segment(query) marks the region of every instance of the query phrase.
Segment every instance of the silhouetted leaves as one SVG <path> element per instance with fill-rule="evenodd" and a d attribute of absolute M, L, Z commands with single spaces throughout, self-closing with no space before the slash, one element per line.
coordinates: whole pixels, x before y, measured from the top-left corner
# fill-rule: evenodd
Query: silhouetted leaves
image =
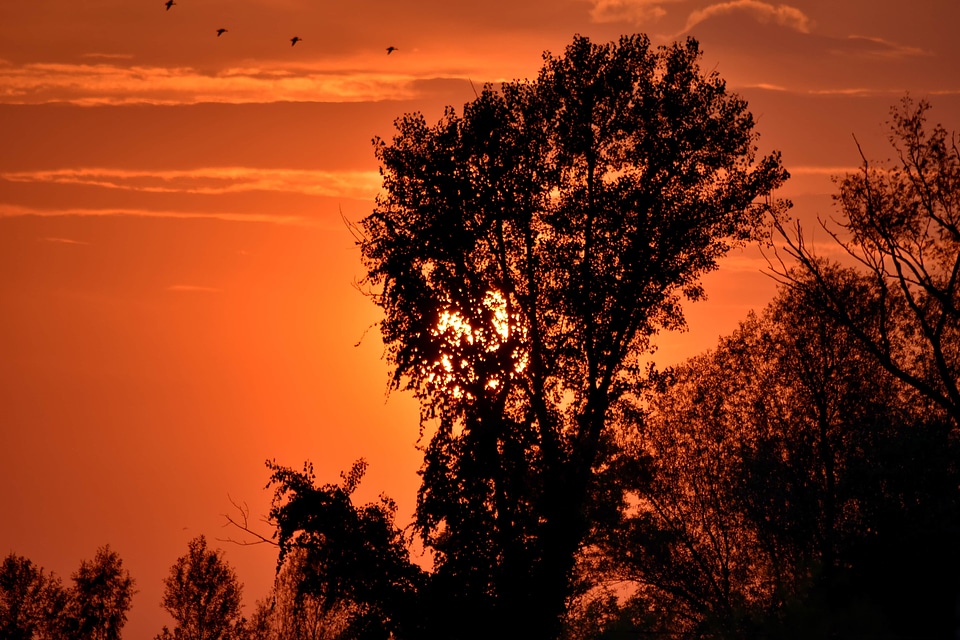
<path fill-rule="evenodd" d="M 351 497 L 361 480 L 367 463 L 360 459 L 343 477 L 343 484 L 316 485 L 312 467 L 308 463 L 301 472 L 267 462 L 272 472 L 270 486 L 275 486 L 275 495 L 270 517 L 277 527 L 277 538 L 280 545 L 279 569 L 288 559 L 296 563 L 296 598 L 310 598 L 322 616 L 339 613 L 343 615 L 343 637 L 379 640 L 416 633 L 420 612 L 417 600 L 423 578 L 423 571 L 411 562 L 402 532 L 394 525 L 396 505 L 384 495 L 378 502 L 355 507 Z"/>
<path fill-rule="evenodd" d="M 634 582 L 634 610 L 656 612 L 670 631 L 697 637 L 945 637 L 954 623 L 954 599 L 960 584 L 960 556 L 953 543 L 960 519 L 958 450 L 947 423 L 878 363 L 853 333 L 799 288 L 785 289 L 761 316 L 750 316 L 735 334 L 721 341 L 717 349 L 692 359 L 664 375 L 663 385 L 634 415 L 640 425 L 632 450 L 652 459 L 652 482 L 633 484 L 633 502 L 616 534 L 603 539 L 607 574 Z M 860 281 L 853 279 L 843 295 L 849 305 L 859 303 Z M 869 305 L 850 313 L 868 313 Z"/>
<path fill-rule="evenodd" d="M 64 626 L 67 630 L 67 637 L 85 640 L 120 640 L 134 593 L 134 581 L 123 567 L 121 557 L 107 545 L 99 549 L 92 561 L 82 561 L 80 567 L 72 576 L 73 586 L 71 592 Z"/>
<path fill-rule="evenodd" d="M 896 154 L 896 163 L 871 163 L 864 156 L 862 170 L 839 179 L 839 192 L 834 198 L 843 216 L 838 231 L 826 227 L 856 267 L 844 274 L 817 256 L 798 226 L 790 233 L 782 222 L 777 225 L 800 269 L 779 273 L 785 283 L 816 295 L 821 307 L 850 331 L 883 367 L 950 415 L 955 426 L 960 424 L 960 157 L 955 138 L 941 126 L 928 127 L 926 120 L 929 103 L 905 100 L 891 111 L 890 142 Z M 871 309 L 866 315 L 844 295 L 844 282 L 858 277 Z"/>
<path fill-rule="evenodd" d="M 177 559 L 165 581 L 165 588 L 161 606 L 173 617 L 175 624 L 172 632 L 165 626 L 157 638 L 161 640 L 236 640 L 243 637 L 245 622 L 241 614 L 241 599 L 242 587 L 233 568 L 222 558 L 222 552 L 208 548 L 205 537 L 201 535 L 189 541 L 187 554 Z"/>
<path fill-rule="evenodd" d="M 0 638 L 12 640 L 52 639 L 60 636 L 58 627 L 67 601 L 67 596 L 59 579 L 33 564 L 29 559 L 10 553 L 0 566 Z"/>
<path fill-rule="evenodd" d="M 436 552 L 434 610 L 448 617 L 436 624 L 454 636 L 485 637 L 510 631 L 526 637 L 555 637 L 567 598 L 574 592 L 573 563 L 592 520 L 604 511 L 593 499 L 619 500 L 615 492 L 601 490 L 597 473 L 615 452 L 608 425 L 610 407 L 639 372 L 638 361 L 659 329 L 683 326 L 680 299 L 701 297 L 699 280 L 729 248 L 752 238 L 771 203 L 767 195 L 787 177 L 776 155 L 755 162 L 753 121 L 743 100 L 729 93 L 720 77 L 699 70 L 700 51 L 693 40 L 654 50 L 644 36 L 633 36 L 600 46 L 578 36 L 560 57 L 547 55 L 537 80 L 488 87 L 459 114 L 451 108 L 433 127 L 418 113 L 399 118 L 392 142 L 375 141 L 385 189 L 374 212 L 361 222 L 361 243 L 372 297 L 386 312 L 381 327 L 396 386 L 413 390 L 421 402 L 424 429 L 430 429 L 416 522 L 425 543 Z"/>

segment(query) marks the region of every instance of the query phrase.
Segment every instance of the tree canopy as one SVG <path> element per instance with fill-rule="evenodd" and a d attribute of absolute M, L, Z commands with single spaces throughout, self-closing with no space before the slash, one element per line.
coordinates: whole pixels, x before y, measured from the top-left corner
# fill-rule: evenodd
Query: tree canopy
<path fill-rule="evenodd" d="M 158 636 L 158 640 L 236 640 L 244 637 L 245 621 L 241 613 L 241 601 L 242 586 L 233 569 L 226 561 L 219 550 L 208 549 L 205 536 L 201 535 L 189 541 L 187 553 L 176 560 L 164 582 L 165 588 L 161 605 L 173 617 L 175 624 L 172 633 L 166 626 Z"/>
<path fill-rule="evenodd" d="M 834 199 L 841 216 L 838 228 L 822 223 L 854 266 L 842 271 L 817 255 L 816 248 L 808 243 L 799 224 L 790 230 L 782 220 L 777 227 L 799 269 L 780 271 L 782 282 L 809 292 L 818 299 L 822 308 L 851 331 L 886 370 L 916 390 L 928 402 L 950 415 L 955 427 L 960 426 L 960 157 L 955 134 L 951 135 L 942 125 L 931 126 L 926 122 L 930 104 L 924 101 L 916 103 L 907 96 L 891 110 L 889 140 L 896 159 L 891 162 L 873 162 L 864 156 L 861 170 L 838 178 L 839 190 Z M 858 281 L 860 303 L 852 306 L 842 293 L 846 282 Z"/>
<path fill-rule="evenodd" d="M 700 49 L 694 40 L 655 49 L 644 35 L 600 45 L 578 36 L 560 57 L 546 54 L 538 79 L 488 87 L 459 114 L 452 108 L 432 127 L 420 113 L 398 118 L 393 141 L 375 140 L 384 185 L 375 210 L 359 224 L 360 244 L 368 274 L 364 282 L 385 316 L 380 325 L 396 387 L 412 390 L 421 402 L 425 452 L 416 528 L 435 555 L 433 582 L 447 619 L 436 622 L 449 636 L 482 637 L 509 629 L 527 637 L 554 637 L 574 586 L 573 568 L 579 547 L 601 510 L 617 501 L 616 494 L 602 495 L 597 475 L 615 448 L 610 422 L 611 407 L 640 370 L 640 361 L 658 330 L 683 326 L 681 300 L 703 297 L 699 280 L 732 247 L 754 237 L 765 213 L 777 205 L 769 195 L 787 177 L 777 154 L 756 159 L 754 122 L 743 99 L 729 92 L 719 75 L 699 69 Z"/>
<path fill-rule="evenodd" d="M 69 603 L 66 627 L 70 637 L 85 640 L 119 640 L 135 593 L 134 581 L 124 568 L 121 557 L 107 545 L 99 549 L 92 562 L 84 560 L 72 577 L 74 583 Z"/>
<path fill-rule="evenodd" d="M 890 637 L 946 637 L 955 625 L 955 598 L 960 588 L 960 558 L 954 540 L 960 518 L 958 445 L 945 414 L 934 412 L 883 366 L 852 332 L 821 307 L 821 301 L 804 289 L 785 287 L 766 309 L 747 318 L 733 335 L 723 338 L 715 349 L 668 370 L 625 418 L 629 455 L 650 459 L 649 473 L 638 479 L 627 473 L 619 482 L 633 497 L 620 522 L 597 541 L 600 574 L 620 581 L 621 593 L 632 593 L 626 602 L 603 613 L 601 627 L 658 631 L 690 637 Z M 839 294 L 847 305 L 858 305 L 860 289 L 855 281 Z"/>

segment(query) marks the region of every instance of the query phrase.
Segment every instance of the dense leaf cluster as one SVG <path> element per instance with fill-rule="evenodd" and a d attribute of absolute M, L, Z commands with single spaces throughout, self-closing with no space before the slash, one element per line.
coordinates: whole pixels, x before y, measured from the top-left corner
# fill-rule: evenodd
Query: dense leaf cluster
<path fill-rule="evenodd" d="M 119 640 L 135 592 L 133 579 L 123 567 L 121 557 L 106 545 L 98 550 L 92 561 L 83 560 L 79 568 L 72 576 L 73 585 L 65 586 L 55 574 L 47 572 L 27 558 L 10 553 L 0 566 L 0 638 L 15 640 Z"/>

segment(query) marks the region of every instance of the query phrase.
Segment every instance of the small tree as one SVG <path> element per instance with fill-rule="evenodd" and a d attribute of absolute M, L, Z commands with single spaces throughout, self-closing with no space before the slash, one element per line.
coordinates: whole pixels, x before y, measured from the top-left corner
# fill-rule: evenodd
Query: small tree
<path fill-rule="evenodd" d="M 313 632 L 330 631 L 336 637 L 365 640 L 385 640 L 392 637 L 423 638 L 420 602 L 424 581 L 424 571 L 411 561 L 402 531 L 395 526 L 396 504 L 384 495 L 374 503 L 354 505 L 353 494 L 365 473 L 366 463 L 361 458 L 342 478 L 341 484 L 317 485 L 312 465 L 306 463 L 302 472 L 268 462 L 268 467 L 272 470 L 271 485 L 276 487 L 270 517 L 277 527 L 276 534 L 281 551 L 278 578 L 282 587 L 278 604 L 294 615 L 306 615 L 302 622 L 313 623 Z M 309 637 L 307 628 L 298 630 L 300 637 Z"/>
<path fill-rule="evenodd" d="M 68 636 L 80 640 L 119 640 L 121 630 L 125 623 L 134 593 L 134 581 L 123 568 L 120 556 L 107 545 L 99 549 L 93 561 L 82 561 L 80 568 L 72 576 L 74 585 L 69 594 L 69 601 L 65 625 Z"/>
<path fill-rule="evenodd" d="M 183 640 L 233 640 L 243 636 L 245 622 L 241 614 L 241 597 L 242 587 L 232 567 L 223 559 L 221 550 L 208 550 L 205 537 L 201 535 L 188 542 L 188 553 L 177 559 L 164 582 L 166 586 L 161 606 L 168 611 L 176 623 L 172 632 L 165 627 L 157 638 Z"/>
<path fill-rule="evenodd" d="M 67 601 L 67 596 L 58 578 L 32 563 L 29 559 L 10 553 L 0 565 L 0 638 L 7 640 L 55 639 L 60 637 L 58 625 Z"/>

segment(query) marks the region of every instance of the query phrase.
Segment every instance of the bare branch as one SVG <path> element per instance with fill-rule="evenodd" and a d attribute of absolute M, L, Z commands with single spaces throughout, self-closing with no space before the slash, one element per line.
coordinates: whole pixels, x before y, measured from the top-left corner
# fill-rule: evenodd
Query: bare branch
<path fill-rule="evenodd" d="M 236 518 L 229 514 L 222 514 L 226 521 L 223 527 L 235 527 L 246 534 L 255 538 L 255 540 L 236 540 L 232 538 L 217 538 L 218 541 L 232 543 L 241 546 L 253 546 L 263 544 L 267 544 L 279 547 L 279 543 L 275 540 L 267 537 L 251 528 L 250 523 L 250 511 L 249 506 L 245 503 L 239 504 L 228 495 L 229 500 L 240 516 Z M 269 523 L 265 518 L 264 522 Z"/>

